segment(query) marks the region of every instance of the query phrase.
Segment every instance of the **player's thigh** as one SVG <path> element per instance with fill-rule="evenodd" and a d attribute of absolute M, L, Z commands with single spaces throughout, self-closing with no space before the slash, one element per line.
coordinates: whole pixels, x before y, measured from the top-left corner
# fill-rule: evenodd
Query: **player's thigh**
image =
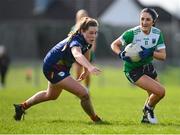
<path fill-rule="evenodd" d="M 79 97 L 81 97 L 87 94 L 88 93 L 85 87 L 83 87 L 80 83 L 75 80 L 70 76 L 67 77 L 58 83 L 58 86 L 62 88 L 63 89 L 67 90 L 67 91 L 72 93 Z"/>
<path fill-rule="evenodd" d="M 149 93 L 154 93 L 156 95 L 162 96 L 163 93 L 164 95 L 164 91 L 165 91 L 163 86 L 157 81 L 153 79 L 146 75 L 144 75 L 139 79 L 137 79 L 139 80 L 135 82 L 135 84 L 145 90 Z"/>
<path fill-rule="evenodd" d="M 82 72 L 83 68 L 80 64 L 76 63 L 74 63 L 73 66 L 75 70 L 76 76 L 79 77 L 79 76 Z"/>
<path fill-rule="evenodd" d="M 48 83 L 48 87 L 47 92 L 48 96 L 56 98 L 59 96 L 62 91 L 62 88 L 57 85 L 58 84 L 53 84 L 49 82 Z"/>

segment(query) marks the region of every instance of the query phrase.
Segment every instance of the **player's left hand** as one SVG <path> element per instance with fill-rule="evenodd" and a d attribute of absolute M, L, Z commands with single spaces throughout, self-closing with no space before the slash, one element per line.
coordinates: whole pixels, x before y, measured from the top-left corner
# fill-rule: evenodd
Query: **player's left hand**
<path fill-rule="evenodd" d="M 141 59 L 144 59 L 148 57 L 153 56 L 153 53 L 155 49 L 153 48 L 149 48 L 147 49 L 142 46 L 141 45 L 142 51 L 139 52 L 139 55 Z"/>

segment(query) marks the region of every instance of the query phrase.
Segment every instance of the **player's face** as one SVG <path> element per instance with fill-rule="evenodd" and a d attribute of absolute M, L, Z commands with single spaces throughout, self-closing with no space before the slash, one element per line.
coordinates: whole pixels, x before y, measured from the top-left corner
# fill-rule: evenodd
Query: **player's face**
<path fill-rule="evenodd" d="M 82 33 L 85 39 L 89 44 L 93 44 L 93 41 L 94 43 L 97 36 L 98 28 L 99 27 L 91 26 L 88 28 L 89 29 L 83 32 L 82 30 Z"/>
<path fill-rule="evenodd" d="M 141 29 L 145 34 L 149 34 L 150 31 L 153 24 L 154 24 L 153 21 L 152 17 L 149 13 L 145 12 L 142 12 L 140 18 L 140 23 Z"/>

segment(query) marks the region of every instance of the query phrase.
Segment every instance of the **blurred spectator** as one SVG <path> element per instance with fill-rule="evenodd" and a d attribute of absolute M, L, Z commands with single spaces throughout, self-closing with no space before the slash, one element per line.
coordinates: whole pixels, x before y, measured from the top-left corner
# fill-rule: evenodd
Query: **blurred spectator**
<path fill-rule="evenodd" d="M 87 11 L 83 9 L 81 9 L 77 11 L 76 14 L 76 23 L 71 29 L 71 31 L 75 31 L 77 26 L 76 26 L 82 18 L 87 17 L 89 16 Z M 78 79 L 82 72 L 83 68 L 80 64 L 76 62 L 76 63 L 73 64 L 73 68 L 75 69 L 75 73 L 76 79 Z M 93 44 L 92 49 L 90 51 L 89 61 L 92 63 L 94 62 L 95 57 L 96 41 L 94 41 Z M 91 81 L 90 75 L 87 75 L 87 76 L 84 81 L 85 81 L 85 85 L 88 90 L 89 90 L 90 85 Z"/>
<path fill-rule="evenodd" d="M 6 77 L 9 65 L 10 61 L 8 54 L 5 47 L 6 46 L 0 45 L 0 70 L 1 82 L 1 86 L 4 87 L 6 83 Z"/>
<path fill-rule="evenodd" d="M 50 3 L 51 5 L 51 3 L 55 1 L 53 0 L 34 0 L 34 10 L 33 11 L 35 15 L 39 15 L 44 13 L 44 11 L 45 13 L 48 8 Z"/>
<path fill-rule="evenodd" d="M 27 82 L 31 82 L 32 80 L 33 69 L 29 67 L 29 69 L 28 67 L 25 71 L 25 78 Z"/>

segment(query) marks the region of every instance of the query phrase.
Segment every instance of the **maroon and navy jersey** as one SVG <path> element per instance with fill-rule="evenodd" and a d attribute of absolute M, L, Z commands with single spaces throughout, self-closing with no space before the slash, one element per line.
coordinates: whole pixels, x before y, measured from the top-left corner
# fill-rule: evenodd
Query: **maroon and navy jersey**
<path fill-rule="evenodd" d="M 83 54 L 87 52 L 91 47 L 91 45 L 87 43 L 83 36 L 84 35 L 78 34 L 74 36 L 71 39 L 67 38 L 60 42 L 56 45 L 49 51 L 44 59 L 44 64 L 49 66 L 56 65 L 62 65 L 67 67 L 70 68 L 75 61 L 75 60 L 72 54 L 71 49 L 72 47 L 76 46 L 80 47 Z"/>

